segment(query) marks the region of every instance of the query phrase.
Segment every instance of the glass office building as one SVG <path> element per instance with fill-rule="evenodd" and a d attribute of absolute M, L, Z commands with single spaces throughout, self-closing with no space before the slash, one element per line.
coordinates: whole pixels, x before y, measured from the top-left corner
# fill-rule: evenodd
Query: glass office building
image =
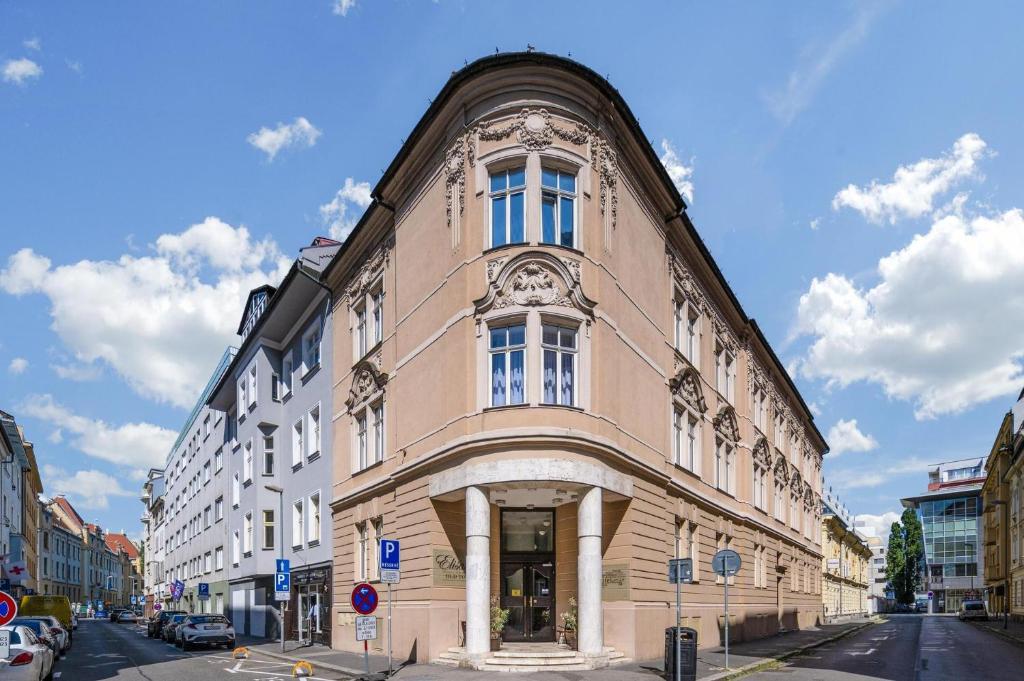
<path fill-rule="evenodd" d="M 978 517 L 980 513 L 980 499 L 976 496 L 969 496 L 921 502 L 918 509 L 922 524 L 929 576 L 940 577 L 963 577 L 978 576 Z"/>

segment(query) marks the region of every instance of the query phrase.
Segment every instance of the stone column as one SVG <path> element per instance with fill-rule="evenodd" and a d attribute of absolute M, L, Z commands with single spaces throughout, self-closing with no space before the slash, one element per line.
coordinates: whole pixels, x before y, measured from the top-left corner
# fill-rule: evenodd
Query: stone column
<path fill-rule="evenodd" d="M 466 488 L 465 506 L 466 510 L 466 625 L 465 648 L 468 656 L 478 658 L 485 656 L 490 650 L 490 556 L 489 552 L 490 532 L 490 507 L 486 491 L 478 487 L 471 486 Z"/>
<path fill-rule="evenodd" d="M 602 570 L 602 490 L 598 486 L 580 492 L 578 502 L 578 650 L 585 655 L 594 656 L 603 654 Z"/>

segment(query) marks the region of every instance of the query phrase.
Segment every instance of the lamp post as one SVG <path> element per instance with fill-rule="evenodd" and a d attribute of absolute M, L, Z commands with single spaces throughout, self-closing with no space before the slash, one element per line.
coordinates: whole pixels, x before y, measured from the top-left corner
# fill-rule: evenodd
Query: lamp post
<path fill-rule="evenodd" d="M 279 556 L 280 560 L 284 558 L 284 529 L 283 506 L 283 496 L 284 490 L 280 486 L 274 485 L 264 485 L 265 489 L 279 495 L 279 515 L 277 521 L 280 528 Z M 284 632 L 285 624 L 285 608 L 286 601 L 282 601 L 280 609 L 280 642 L 281 652 L 285 653 L 285 636 Z"/>

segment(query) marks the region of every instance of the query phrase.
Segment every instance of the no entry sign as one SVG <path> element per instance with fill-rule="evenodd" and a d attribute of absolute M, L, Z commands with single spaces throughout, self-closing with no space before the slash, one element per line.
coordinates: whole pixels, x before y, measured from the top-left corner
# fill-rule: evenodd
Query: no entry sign
<path fill-rule="evenodd" d="M 379 600 L 377 592 L 370 584 L 360 583 L 354 587 L 351 596 L 351 603 L 355 611 L 362 615 L 368 615 L 372 613 L 376 610 Z"/>
<path fill-rule="evenodd" d="M 18 608 L 16 601 L 6 592 L 0 592 L 0 626 L 6 625 L 10 622 L 17 616 Z"/>

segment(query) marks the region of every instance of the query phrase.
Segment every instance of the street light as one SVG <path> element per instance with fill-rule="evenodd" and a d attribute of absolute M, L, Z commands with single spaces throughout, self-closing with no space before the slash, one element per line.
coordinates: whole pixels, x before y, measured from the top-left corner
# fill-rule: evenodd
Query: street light
<path fill-rule="evenodd" d="M 272 485 L 264 485 L 265 489 L 279 495 L 279 515 L 277 521 L 280 528 L 279 557 L 282 561 L 284 557 L 284 525 L 283 502 L 283 496 L 284 490 L 280 486 Z M 280 609 L 280 640 L 281 652 L 285 653 L 285 639 L 284 635 L 285 621 L 285 602 L 282 602 Z"/>

